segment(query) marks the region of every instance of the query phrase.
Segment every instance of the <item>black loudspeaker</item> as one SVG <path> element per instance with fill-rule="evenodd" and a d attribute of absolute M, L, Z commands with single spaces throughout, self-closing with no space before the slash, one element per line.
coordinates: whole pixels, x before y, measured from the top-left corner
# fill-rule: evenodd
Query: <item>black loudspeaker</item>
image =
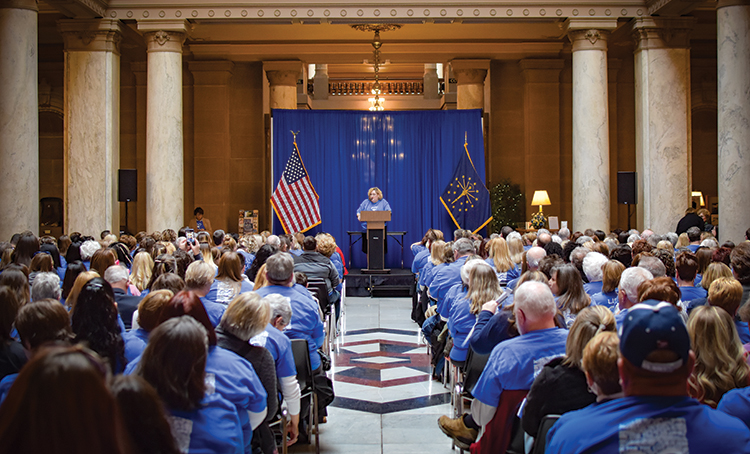
<path fill-rule="evenodd" d="M 137 169 L 118 169 L 119 183 L 118 202 L 137 201 Z"/>
<path fill-rule="evenodd" d="M 618 204 L 636 204 L 637 197 L 636 178 L 636 172 L 618 172 L 617 177 L 618 199 Z"/>

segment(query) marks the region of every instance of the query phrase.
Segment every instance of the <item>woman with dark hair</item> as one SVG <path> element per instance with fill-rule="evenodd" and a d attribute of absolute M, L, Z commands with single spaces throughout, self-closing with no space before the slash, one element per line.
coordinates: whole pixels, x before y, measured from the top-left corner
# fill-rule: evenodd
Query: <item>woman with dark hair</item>
<path fill-rule="evenodd" d="M 109 283 L 99 277 L 95 277 L 87 282 L 83 287 L 72 310 L 71 319 L 72 328 L 75 335 L 74 343 L 87 342 L 88 347 L 100 354 L 109 364 L 113 373 L 123 372 L 126 362 L 124 355 L 124 343 L 122 337 L 122 328 L 118 322 L 119 318 L 115 303 L 113 291 Z"/>
<path fill-rule="evenodd" d="M 279 250 L 274 246 L 265 244 L 258 251 L 255 258 L 249 271 L 246 272 L 247 277 L 250 281 L 254 281 L 260 268 L 266 261 L 269 257 Z"/>
<path fill-rule="evenodd" d="M 585 291 L 581 276 L 576 267 L 570 264 L 557 266 L 552 269 L 551 277 L 549 283 L 550 288 L 556 297 L 557 304 L 565 319 L 566 326 L 570 328 L 579 312 L 591 304 L 591 298 Z"/>
<path fill-rule="evenodd" d="M 0 286 L 0 379 L 11 374 L 17 373 L 26 362 L 27 360 L 25 353 L 21 344 L 15 341 L 11 335 L 15 318 L 20 308 L 19 302 L 14 291 L 6 286 Z"/>
<path fill-rule="evenodd" d="M 266 403 L 267 395 L 252 365 L 248 361 L 234 353 L 217 346 L 217 337 L 205 309 L 199 298 L 193 292 L 181 291 L 170 300 L 160 313 L 160 325 L 173 318 L 189 315 L 203 326 L 208 336 L 208 356 L 205 367 L 207 374 L 211 374 L 214 380 L 210 384 L 220 395 L 236 406 L 240 419 L 246 452 L 251 452 L 252 431 L 264 421 L 266 414 Z M 146 356 L 146 352 L 154 340 L 155 334 L 158 328 L 151 332 L 146 350 L 142 356 L 129 363 L 125 371 L 126 375 L 135 372 Z M 184 355 L 183 347 L 173 347 L 168 354 L 179 357 Z M 155 386 L 161 397 L 165 398 L 159 390 L 159 386 Z M 184 446 L 176 438 L 181 449 Z M 179 351 L 180 355 L 175 355 L 175 350 Z M 140 373 L 145 378 L 149 378 Z"/>
<path fill-rule="evenodd" d="M 11 265 L 0 274 L 0 286 L 7 286 L 15 295 L 18 303 L 18 307 L 22 306 L 30 301 L 30 287 L 28 279 L 28 276 L 24 270 L 25 267 L 17 265 Z"/>
<path fill-rule="evenodd" d="M 116 403 L 106 385 L 107 368 L 95 353 L 81 346 L 68 347 L 54 347 L 42 349 L 21 371 L 0 410 L 0 445 L 5 452 L 24 453 L 75 454 L 115 454 L 128 452 L 126 438 L 123 434 L 120 416 Z"/>
<path fill-rule="evenodd" d="M 80 260 L 75 260 L 77 261 L 69 262 L 62 281 L 62 296 L 61 301 L 64 305 L 70 293 L 79 274 L 86 271 L 86 268 Z"/>
<path fill-rule="evenodd" d="M 132 361 L 142 354 L 148 342 L 149 334 L 158 324 L 161 311 L 169 302 L 174 295 L 173 291 L 167 290 L 154 290 L 144 297 L 140 302 L 137 309 L 133 315 L 133 328 L 122 335 L 125 346 L 125 357 L 128 362 Z"/>
<path fill-rule="evenodd" d="M 178 275 L 174 273 L 165 273 L 158 277 L 153 283 L 151 287 L 151 291 L 164 290 L 170 290 L 174 295 L 181 291 L 185 288 L 185 281 Z"/>
<path fill-rule="evenodd" d="M 77 260 L 83 262 L 81 254 L 80 249 L 82 243 L 78 242 L 72 242 L 69 246 L 65 255 L 66 263 L 70 263 Z"/>
<path fill-rule="evenodd" d="M 22 234 L 17 244 L 13 253 L 13 263 L 21 265 L 30 266 L 31 260 L 35 253 L 39 252 L 40 244 L 38 239 L 32 232 L 28 231 Z"/>
<path fill-rule="evenodd" d="M 11 243 L 7 242 L 0 242 L 0 272 L 6 268 L 12 263 L 14 247 Z"/>
<path fill-rule="evenodd" d="M 132 265 L 132 258 L 129 249 L 127 245 L 121 242 L 115 242 L 110 245 L 109 249 L 113 251 L 119 264 L 126 267 L 130 269 Z"/>
<path fill-rule="evenodd" d="M 53 261 L 54 270 L 59 276 L 61 281 L 63 280 L 65 272 L 67 266 L 67 262 L 63 263 L 64 259 L 60 255 L 59 251 L 56 245 L 52 243 L 45 243 L 40 246 L 40 251 L 48 254 L 52 257 Z"/>
<path fill-rule="evenodd" d="M 180 454 L 173 435 L 161 400 L 154 388 L 144 379 L 137 375 L 117 375 L 110 385 L 111 391 L 117 402 L 125 425 L 132 441 L 133 447 L 138 454 Z M 231 404 L 227 404 L 231 409 Z"/>
<path fill-rule="evenodd" d="M 146 290 L 150 291 L 153 284 L 155 280 L 163 274 L 168 273 L 176 273 L 177 267 L 177 263 L 173 256 L 165 254 L 160 254 L 154 261 L 154 265 L 150 280 L 149 281 Z M 145 295 L 146 291 L 141 295 Z"/>
<path fill-rule="evenodd" d="M 234 252 L 227 252 L 222 255 L 219 261 L 218 270 L 218 274 L 205 298 L 216 303 L 227 305 L 238 295 L 253 290 L 253 284 L 244 278 L 244 260 L 240 255 Z"/>
<path fill-rule="evenodd" d="M 110 267 L 114 265 L 116 261 L 116 254 L 110 249 L 97 249 L 93 254 L 91 258 L 90 271 L 96 271 L 100 276 L 104 276 L 105 271 Z"/>

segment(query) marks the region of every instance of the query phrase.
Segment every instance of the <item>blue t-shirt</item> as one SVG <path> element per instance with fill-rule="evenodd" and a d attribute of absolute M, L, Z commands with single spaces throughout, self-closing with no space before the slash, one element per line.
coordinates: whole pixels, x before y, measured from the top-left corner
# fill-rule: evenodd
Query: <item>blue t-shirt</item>
<path fill-rule="evenodd" d="M 616 313 L 618 306 L 618 291 L 616 288 L 614 291 L 606 293 L 601 292 L 591 295 L 591 305 L 599 305 L 606 306 L 613 314 Z"/>
<path fill-rule="evenodd" d="M 467 295 L 468 289 L 462 284 L 456 284 L 450 288 L 450 289 L 443 299 L 438 301 L 436 309 L 441 318 L 447 321 L 450 317 L 454 299 L 461 299 Z"/>
<path fill-rule="evenodd" d="M 683 303 L 687 304 L 691 301 L 696 299 L 703 298 L 707 297 L 707 291 L 703 287 L 699 286 L 687 286 L 683 287 L 678 287 L 681 293 L 681 297 L 680 299 Z"/>
<path fill-rule="evenodd" d="M 210 301 L 227 306 L 235 296 L 233 286 L 225 283 L 218 280 L 214 280 L 209 291 L 204 298 Z M 243 293 L 253 291 L 253 285 L 249 281 L 242 279 L 239 293 Z"/>
<path fill-rule="evenodd" d="M 293 376 L 297 375 L 296 367 L 291 346 L 291 340 L 276 328 L 269 324 L 262 333 L 250 339 L 250 344 L 255 346 L 264 347 L 269 351 L 275 362 L 276 374 L 278 378 Z"/>
<path fill-rule="evenodd" d="M 531 332 L 502 342 L 494 347 L 487 364 L 472 392 L 476 399 L 488 406 L 497 407 L 503 390 L 529 390 L 535 378 L 542 369 L 544 365 L 554 358 L 564 355 L 568 331 L 563 329 L 555 328 L 550 328 Z"/>
<path fill-rule="evenodd" d="M 432 282 L 429 288 L 430 295 L 438 301 L 438 305 L 444 299 L 447 293 L 453 285 L 461 283 L 460 270 L 463 265 L 466 261 L 468 257 L 464 256 L 452 263 L 435 270 L 435 274 Z"/>
<path fill-rule="evenodd" d="M 435 265 L 428 259 L 420 270 L 418 282 L 420 286 L 426 286 L 427 277 L 431 275 L 433 270 L 435 269 Z"/>
<path fill-rule="evenodd" d="M 17 378 L 19 373 L 13 373 L 15 374 L 10 374 L 4 377 L 0 382 L 0 404 L 2 404 L 7 396 L 10 389 Z"/>
<path fill-rule="evenodd" d="M 595 281 L 597 282 L 592 282 L 584 283 L 584 289 L 587 295 L 592 295 L 603 292 L 602 291 L 603 283 L 603 281 Z"/>
<path fill-rule="evenodd" d="M 211 323 L 214 328 L 217 327 L 220 322 L 223 315 L 227 308 L 225 305 L 211 301 L 205 297 L 201 297 L 200 299 L 205 309 Z"/>
<path fill-rule="evenodd" d="M 141 328 L 140 328 L 126 332 L 122 336 L 125 347 L 125 358 L 129 363 L 141 355 L 145 349 L 148 342 L 149 333 Z"/>
<path fill-rule="evenodd" d="M 734 321 L 741 343 L 744 344 L 750 343 L 750 329 L 747 322 L 744 322 L 740 320 L 735 319 Z"/>
<path fill-rule="evenodd" d="M 519 270 L 518 268 L 514 266 L 509 271 L 503 272 L 498 271 L 495 265 L 493 258 L 489 257 L 484 261 L 491 266 L 496 273 L 499 283 L 501 287 L 506 287 L 509 282 L 520 277 Z"/>
<path fill-rule="evenodd" d="M 438 272 L 449 265 L 448 263 L 442 263 L 438 265 L 432 265 L 432 263 L 428 261 L 428 263 L 425 267 L 424 272 L 423 270 L 424 276 L 424 286 L 429 288 L 434 281 L 434 279 Z"/>
<path fill-rule="evenodd" d="M 742 421 L 750 428 L 750 387 L 744 387 L 742 388 L 732 389 L 724 394 L 722 398 L 718 403 L 717 410 L 721 411 L 740 419 Z M 0 389 L 1 387 L 5 380 L 0 383 Z"/>
<path fill-rule="evenodd" d="M 709 453 L 713 454 L 734 453 L 750 453 L 750 431 L 740 420 L 701 404 L 696 400 L 686 396 L 669 397 L 657 396 L 630 396 L 591 405 L 583 409 L 563 414 L 548 434 L 547 454 L 595 453 Z"/>
<path fill-rule="evenodd" d="M 495 314 L 483 309 L 477 316 L 477 320 L 472 334 L 470 340 L 470 346 L 477 354 L 490 354 L 496 345 L 515 336 L 510 331 L 510 320 L 512 313 L 508 310 L 498 308 Z"/>
<path fill-rule="evenodd" d="M 477 319 L 476 315 L 470 312 L 471 302 L 465 295 L 452 299 L 448 325 L 449 330 L 453 339 L 453 346 L 450 352 L 450 359 L 454 361 L 465 361 L 467 356 L 469 345 L 468 336 L 475 324 Z"/>
<path fill-rule="evenodd" d="M 217 394 L 204 396 L 199 408 L 189 412 L 170 409 L 168 419 L 178 450 L 183 453 L 200 454 L 220 453 L 239 454 L 244 453 L 244 441 L 237 410 L 232 404 Z"/>
<path fill-rule="evenodd" d="M 363 201 L 360 205 L 357 210 L 357 214 L 363 211 L 393 211 L 388 203 L 384 198 L 373 204 L 368 198 Z M 366 221 L 361 223 L 363 229 L 366 229 L 367 225 Z"/>
<path fill-rule="evenodd" d="M 414 258 L 412 264 L 411 271 L 416 274 L 421 273 L 423 269 L 428 262 L 431 256 L 430 251 L 425 250 L 418 253 Z"/>
<path fill-rule="evenodd" d="M 257 293 L 261 296 L 265 296 L 276 293 L 286 297 L 290 298 L 292 310 L 292 317 L 289 324 L 284 330 L 284 334 L 291 339 L 304 339 L 308 341 L 308 346 L 310 354 L 311 366 L 314 371 L 321 366 L 320 356 L 316 350 L 321 347 L 325 338 L 324 326 L 319 314 L 319 305 L 309 294 L 307 290 L 300 286 L 300 289 L 282 286 L 272 285 L 258 289 Z"/>

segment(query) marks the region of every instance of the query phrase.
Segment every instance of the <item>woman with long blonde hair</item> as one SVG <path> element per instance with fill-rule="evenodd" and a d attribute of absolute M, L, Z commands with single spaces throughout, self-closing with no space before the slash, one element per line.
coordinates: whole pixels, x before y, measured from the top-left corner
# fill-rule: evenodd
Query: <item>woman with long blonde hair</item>
<path fill-rule="evenodd" d="M 450 353 L 451 362 L 459 367 L 463 367 L 468 351 L 468 337 L 476 322 L 477 316 L 486 302 L 496 300 L 503 293 L 500 287 L 494 270 L 483 261 L 479 260 L 470 260 L 462 268 L 462 275 L 468 274 L 468 279 L 465 280 L 467 288 L 466 295 L 462 297 L 458 296 L 454 300 L 448 315 L 448 327 L 454 343 Z"/>
<path fill-rule="evenodd" d="M 419 285 L 422 287 L 429 287 L 435 274 L 435 268 L 445 263 L 445 249 L 447 243 L 442 240 L 436 240 L 430 244 L 430 256 L 421 272 L 419 276 Z"/>
<path fill-rule="evenodd" d="M 219 260 L 218 274 L 206 296 L 208 300 L 227 306 L 238 294 L 253 290 L 253 285 L 244 275 L 244 259 L 238 254 L 234 252 L 225 252 Z"/>
<path fill-rule="evenodd" d="M 520 274 L 521 264 L 523 260 L 523 254 L 524 252 L 523 243 L 520 236 L 516 233 L 515 235 L 510 234 L 506 242 L 511 256 L 511 259 Z"/>
<path fill-rule="evenodd" d="M 729 390 L 749 386 L 750 368 L 745 362 L 743 346 L 740 341 L 732 317 L 723 309 L 711 306 L 702 306 L 697 308 L 692 312 L 688 322 L 688 331 L 690 336 L 692 348 L 695 354 L 695 365 L 692 373 L 688 380 L 689 395 L 703 403 L 715 408 L 723 395 Z"/>
<path fill-rule="evenodd" d="M 154 263 L 153 259 L 149 253 L 145 252 L 139 252 L 134 256 L 131 272 L 131 282 L 135 285 L 138 290 L 142 292 L 146 289 L 151 277 L 153 271 Z"/>
<path fill-rule="evenodd" d="M 518 277 L 519 275 L 511 256 L 507 243 L 503 238 L 498 237 L 490 241 L 489 246 L 489 257 L 485 260 L 496 272 L 497 278 L 501 287 L 505 287 L 509 281 Z"/>

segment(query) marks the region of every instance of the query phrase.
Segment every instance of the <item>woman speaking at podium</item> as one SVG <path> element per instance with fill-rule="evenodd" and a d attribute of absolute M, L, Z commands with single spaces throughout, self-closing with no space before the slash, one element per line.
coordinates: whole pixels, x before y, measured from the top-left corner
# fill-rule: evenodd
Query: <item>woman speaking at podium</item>
<path fill-rule="evenodd" d="M 357 217 L 360 221 L 360 213 L 363 211 L 392 211 L 390 205 L 383 197 L 382 191 L 377 187 L 373 187 L 368 190 L 368 197 L 362 202 L 357 210 Z M 366 233 L 363 233 L 363 252 L 367 252 L 367 246 Z M 365 231 L 368 225 L 364 222 L 362 222 L 361 225 Z M 385 250 L 387 253 L 387 241 L 384 241 L 385 245 Z"/>

